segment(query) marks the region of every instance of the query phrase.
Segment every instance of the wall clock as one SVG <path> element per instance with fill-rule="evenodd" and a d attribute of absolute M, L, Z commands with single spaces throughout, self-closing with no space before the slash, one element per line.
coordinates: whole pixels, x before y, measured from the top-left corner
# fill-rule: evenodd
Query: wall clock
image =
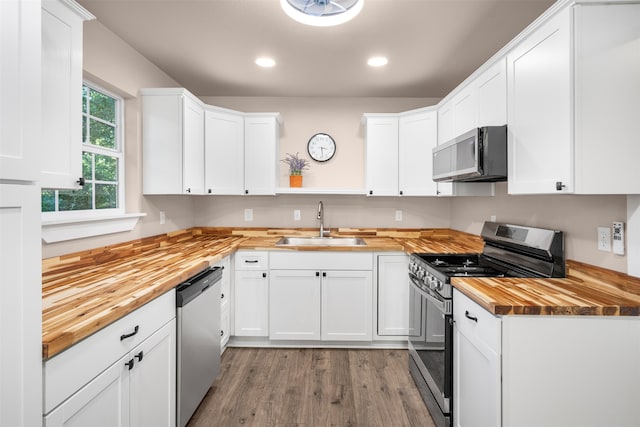
<path fill-rule="evenodd" d="M 317 133 L 310 138 L 307 145 L 308 153 L 313 160 L 320 162 L 325 162 L 331 159 L 334 155 L 336 151 L 336 144 L 333 138 L 329 135 L 325 133 Z"/>

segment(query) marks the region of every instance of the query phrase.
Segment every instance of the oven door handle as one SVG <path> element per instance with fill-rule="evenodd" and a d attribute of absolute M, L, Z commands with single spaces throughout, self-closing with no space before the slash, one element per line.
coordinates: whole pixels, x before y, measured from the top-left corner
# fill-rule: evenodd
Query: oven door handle
<path fill-rule="evenodd" d="M 414 288 L 424 297 L 433 303 L 442 313 L 447 314 L 451 314 L 447 312 L 447 306 L 446 302 L 438 299 L 432 295 L 426 292 L 416 283 L 416 279 L 410 275 L 410 279 Z"/>

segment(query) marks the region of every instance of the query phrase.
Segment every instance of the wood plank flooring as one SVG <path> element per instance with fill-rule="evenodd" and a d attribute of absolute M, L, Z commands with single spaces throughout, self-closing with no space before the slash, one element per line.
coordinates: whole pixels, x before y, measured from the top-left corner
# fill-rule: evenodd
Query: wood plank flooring
<path fill-rule="evenodd" d="M 434 427 L 433 422 L 408 371 L 407 350 L 310 349 L 228 348 L 222 356 L 220 375 L 187 426 L 192 427 L 231 426 L 399 426 L 415 426 Z"/>

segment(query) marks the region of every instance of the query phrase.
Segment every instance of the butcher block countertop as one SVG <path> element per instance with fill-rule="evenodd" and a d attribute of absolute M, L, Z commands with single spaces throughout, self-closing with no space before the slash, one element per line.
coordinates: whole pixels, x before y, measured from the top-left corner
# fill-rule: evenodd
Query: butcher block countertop
<path fill-rule="evenodd" d="M 194 228 L 43 260 L 43 358 L 50 358 L 171 289 L 205 268 L 239 249 L 256 250 L 283 250 L 381 251 L 448 253 L 481 252 L 483 244 L 480 237 L 448 229 L 411 230 L 403 229 L 332 229 L 332 236 L 362 237 L 367 243 L 365 247 L 276 247 L 275 242 L 282 236 L 313 236 L 318 230 L 252 228 L 246 229 L 224 228 Z M 640 280 L 623 274 L 575 262 L 569 261 L 567 265 L 568 275 L 567 279 L 453 279 L 454 286 L 494 314 L 534 314 L 627 315 L 640 316 Z"/>

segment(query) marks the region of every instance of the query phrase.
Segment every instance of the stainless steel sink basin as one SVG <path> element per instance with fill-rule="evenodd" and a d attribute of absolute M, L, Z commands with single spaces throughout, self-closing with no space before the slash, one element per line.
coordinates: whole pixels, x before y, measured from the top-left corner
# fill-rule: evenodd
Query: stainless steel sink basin
<path fill-rule="evenodd" d="M 366 246 L 366 242 L 361 238 L 341 237 L 283 237 L 278 241 L 276 242 L 276 246 L 315 246 L 338 247 Z"/>

